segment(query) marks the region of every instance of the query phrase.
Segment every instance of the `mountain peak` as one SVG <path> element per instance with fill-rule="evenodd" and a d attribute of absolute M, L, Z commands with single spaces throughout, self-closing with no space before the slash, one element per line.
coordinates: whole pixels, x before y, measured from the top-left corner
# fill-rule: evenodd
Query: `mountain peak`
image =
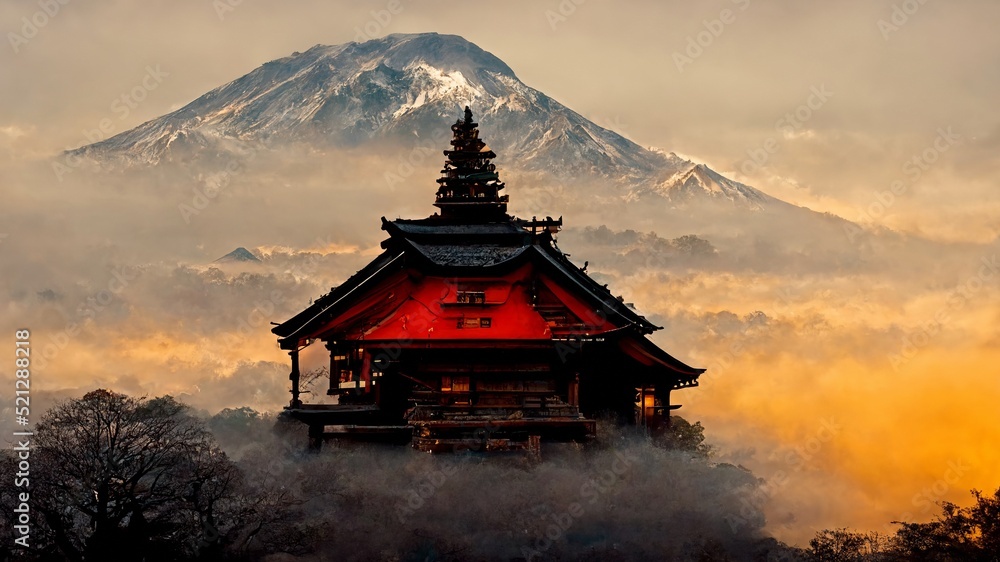
<path fill-rule="evenodd" d="M 414 138 L 433 138 L 464 106 L 471 106 L 482 121 L 481 129 L 497 156 L 497 166 L 510 165 L 520 171 L 548 176 L 558 182 L 594 181 L 619 187 L 624 197 L 651 191 L 679 203 L 696 197 L 760 209 L 768 197 L 670 152 L 647 150 L 615 132 L 599 126 L 541 92 L 523 84 L 503 61 L 461 36 L 433 33 L 394 34 L 363 42 L 316 46 L 269 62 L 235 80 L 209 92 L 180 109 L 97 143 L 78 149 L 73 153 L 111 168 L 172 162 L 194 169 L 202 162 L 212 165 L 222 155 L 303 143 L 323 148 L 356 147 L 384 139 L 411 144 Z"/>
<path fill-rule="evenodd" d="M 673 175 L 654 187 L 652 191 L 664 197 L 675 204 L 680 204 L 702 200 L 709 200 L 719 202 L 728 202 L 736 206 L 754 210 L 761 210 L 767 208 L 769 204 L 777 200 L 751 187 L 727 178 L 702 163 L 686 161 L 684 165 Z"/>
<path fill-rule="evenodd" d="M 243 247 L 237 247 L 235 250 L 216 260 L 212 263 L 250 262 L 261 262 L 261 260 L 250 251 Z"/>
<path fill-rule="evenodd" d="M 387 66 L 399 69 L 405 68 L 411 61 L 422 60 L 433 66 L 443 70 L 460 70 L 468 77 L 473 77 L 485 70 L 517 79 L 513 70 L 499 58 L 461 36 L 431 32 L 432 33 L 391 34 L 379 39 L 375 39 L 358 45 L 367 46 L 375 51 L 383 51 Z"/>

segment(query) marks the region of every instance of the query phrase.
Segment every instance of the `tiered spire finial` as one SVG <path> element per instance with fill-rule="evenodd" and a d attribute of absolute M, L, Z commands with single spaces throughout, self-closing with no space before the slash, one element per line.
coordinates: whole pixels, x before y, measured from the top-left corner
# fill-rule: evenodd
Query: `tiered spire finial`
<path fill-rule="evenodd" d="M 471 109 L 466 105 L 463 119 L 459 119 L 451 128 L 453 132 L 452 150 L 444 150 L 446 160 L 439 183 L 435 205 L 440 208 L 443 218 L 459 220 L 482 221 L 502 220 L 506 218 L 508 196 L 498 194 L 504 187 L 504 183 L 500 181 L 492 160 L 497 155 L 479 138 L 478 123 L 474 122 Z"/>

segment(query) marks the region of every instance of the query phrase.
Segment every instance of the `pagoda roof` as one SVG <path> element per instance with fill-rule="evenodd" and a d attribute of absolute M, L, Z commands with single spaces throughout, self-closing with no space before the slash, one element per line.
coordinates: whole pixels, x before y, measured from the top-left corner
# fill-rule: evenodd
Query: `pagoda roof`
<path fill-rule="evenodd" d="M 473 119 L 471 109 L 466 105 L 463 119 L 459 119 L 451 128 L 454 136 L 450 143 L 454 149 L 442 151 L 446 158 L 441 178 L 436 181 L 440 186 L 436 194 L 437 199 L 434 204 L 441 209 L 441 215 L 452 219 L 479 220 L 499 221 L 506 218 L 507 197 L 498 194 L 504 188 L 492 160 L 497 156 L 479 136 L 478 124 Z"/>
<path fill-rule="evenodd" d="M 663 366 L 685 377 L 680 377 L 677 387 L 697 386 L 697 377 L 707 369 L 691 367 L 671 355 L 646 338 L 619 339 L 619 346 L 625 353 L 634 358 L 642 364 L 651 367 Z"/>
<path fill-rule="evenodd" d="M 512 218 L 507 222 L 472 224 L 452 223 L 432 218 L 415 221 L 388 221 L 383 218 L 383 227 L 391 236 L 381 244 L 385 251 L 369 264 L 295 316 L 271 330 L 283 339 L 295 340 L 296 334 L 307 332 L 351 303 L 349 297 L 375 287 L 393 273 L 413 264 L 424 273 L 453 277 L 483 277 L 505 272 L 530 261 L 557 282 L 579 294 L 609 318 L 618 318 L 622 326 L 646 334 L 661 329 L 627 306 L 604 286 L 595 281 L 554 246 L 549 232 L 534 234 L 520 226 Z"/>
<path fill-rule="evenodd" d="M 412 220 L 398 219 L 394 221 L 388 221 L 383 217 L 383 229 L 393 235 L 394 231 L 413 239 L 418 239 L 422 236 L 432 236 L 436 238 L 449 235 L 466 236 L 488 236 L 492 237 L 507 235 L 521 237 L 531 234 L 515 223 L 510 221 L 473 224 L 430 219 Z"/>
<path fill-rule="evenodd" d="M 311 326 L 324 320 L 327 315 L 343 305 L 347 305 L 351 296 L 379 283 L 393 273 L 403 269 L 402 251 L 394 249 L 382 253 L 366 266 L 353 275 L 340 285 L 332 288 L 330 292 L 318 298 L 305 309 L 286 321 L 274 327 L 271 331 L 279 337 L 282 348 L 296 348 L 298 343 L 297 334 L 307 330 Z"/>
<path fill-rule="evenodd" d="M 392 300 L 397 291 L 404 296 L 425 277 L 439 277 L 457 281 L 520 275 L 518 267 L 532 273 L 531 284 L 538 280 L 563 303 L 574 302 L 575 314 L 592 312 L 599 317 L 598 331 L 585 334 L 580 338 L 600 337 L 603 345 L 615 346 L 644 368 L 673 373 L 674 389 L 697 385 L 697 377 L 705 370 L 692 367 L 669 355 L 644 336 L 662 328 L 651 323 L 576 265 L 559 249 L 553 236 L 562 225 L 562 218 L 521 220 L 506 214 L 507 196 L 498 194 L 503 187 L 492 164 L 482 161 L 496 156 L 480 139 L 470 109 L 466 106 L 464 119 L 452 126 L 455 150 L 445 152 L 448 157 L 436 196 L 441 212 L 424 219 L 390 221 L 382 217 L 382 228 L 390 236 L 380 244 L 384 251 L 373 261 L 293 317 L 271 329 L 283 349 L 297 349 L 319 335 L 333 333 L 328 325 L 354 326 L 364 314 L 380 315 L 393 306 L 402 306 Z M 539 335 L 516 345 L 536 345 L 539 338 L 561 338 L 550 334 L 538 305 L 523 303 L 538 312 Z M 357 332 L 341 329 L 344 334 Z"/>
<path fill-rule="evenodd" d="M 506 246 L 491 244 L 480 244 L 474 245 L 452 244 L 430 245 L 410 241 L 410 245 L 425 258 L 436 265 L 448 267 L 468 267 L 483 268 L 503 264 L 517 258 L 530 247 L 526 246 Z"/>

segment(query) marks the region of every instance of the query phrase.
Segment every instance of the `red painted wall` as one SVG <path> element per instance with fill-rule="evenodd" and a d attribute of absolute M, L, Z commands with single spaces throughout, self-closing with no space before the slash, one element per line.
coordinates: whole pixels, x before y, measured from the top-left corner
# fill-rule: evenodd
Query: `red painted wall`
<path fill-rule="evenodd" d="M 356 304 L 316 332 L 312 337 L 323 337 L 332 332 L 351 331 L 349 338 L 357 338 L 360 334 L 357 330 L 363 326 L 365 341 L 487 340 L 548 340 L 552 338 L 550 327 L 529 302 L 529 288 L 533 265 L 526 264 L 502 277 L 490 279 L 463 279 L 434 277 L 402 276 L 387 280 L 382 286 L 355 297 Z M 544 284 L 569 309 L 587 324 L 595 326 L 594 330 L 587 330 L 591 335 L 614 329 L 614 325 L 581 300 L 546 276 L 538 274 L 536 282 Z M 485 293 L 485 304 L 458 304 L 458 291 Z"/>

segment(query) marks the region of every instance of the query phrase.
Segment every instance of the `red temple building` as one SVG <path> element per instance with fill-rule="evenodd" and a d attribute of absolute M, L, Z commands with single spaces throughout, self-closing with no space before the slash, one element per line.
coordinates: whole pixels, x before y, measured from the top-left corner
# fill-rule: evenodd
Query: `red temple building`
<path fill-rule="evenodd" d="M 486 450 L 536 447 L 541 440 L 585 440 L 595 434 L 595 417 L 608 412 L 626 421 L 656 428 L 668 421 L 672 391 L 697 385 L 702 369 L 690 367 L 657 347 L 645 337 L 659 329 L 591 278 L 556 247 L 555 238 L 563 219 L 521 220 L 507 214 L 508 198 L 492 161 L 496 156 L 481 139 L 468 107 L 456 123 L 434 203 L 440 210 L 426 219 L 381 221 L 388 237 L 381 245 L 384 251 L 368 265 L 301 312 L 271 330 L 291 357 L 291 401 L 284 414 L 308 425 L 311 446 L 318 447 L 324 438 L 400 437 L 429 452 L 471 443 Z M 328 394 L 337 397 L 336 404 L 304 404 L 300 387 L 299 351 L 320 341 L 330 353 Z"/>

